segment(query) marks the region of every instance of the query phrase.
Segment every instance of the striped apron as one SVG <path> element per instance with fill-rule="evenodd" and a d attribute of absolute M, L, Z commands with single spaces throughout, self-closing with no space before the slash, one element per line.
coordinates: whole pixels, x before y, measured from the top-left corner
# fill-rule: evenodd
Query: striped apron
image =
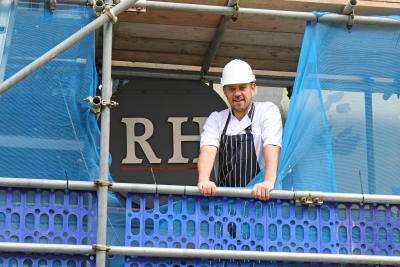
<path fill-rule="evenodd" d="M 221 135 L 219 154 L 219 171 L 217 179 L 217 186 L 230 187 L 245 187 L 250 180 L 257 175 L 260 170 L 256 155 L 256 151 L 254 145 L 254 141 L 252 133 L 252 125 L 248 126 L 245 130 L 245 134 L 240 134 L 227 137 L 226 132 L 231 117 L 231 113 L 230 111 L 225 126 Z M 252 123 L 255 108 L 253 103 L 248 115 Z"/>

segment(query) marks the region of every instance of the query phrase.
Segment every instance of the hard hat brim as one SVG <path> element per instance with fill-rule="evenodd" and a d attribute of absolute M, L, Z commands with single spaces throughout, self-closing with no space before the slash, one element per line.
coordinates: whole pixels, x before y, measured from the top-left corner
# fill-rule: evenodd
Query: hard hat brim
<path fill-rule="evenodd" d="M 221 80 L 220 84 L 223 85 L 229 85 L 240 84 L 244 84 L 254 82 L 256 81 L 255 77 L 251 78 L 253 79 L 241 80 L 240 79 L 234 80 L 226 81 L 221 78 Z"/>

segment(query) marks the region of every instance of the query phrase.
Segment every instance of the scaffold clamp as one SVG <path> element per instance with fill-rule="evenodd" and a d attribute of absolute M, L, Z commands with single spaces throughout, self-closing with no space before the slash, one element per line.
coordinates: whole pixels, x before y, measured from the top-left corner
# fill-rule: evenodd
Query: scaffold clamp
<path fill-rule="evenodd" d="M 324 204 L 323 203 L 324 197 L 321 195 L 316 195 L 309 193 L 297 193 L 296 191 L 295 196 L 295 198 L 296 204 L 313 206 L 320 205 Z"/>
<path fill-rule="evenodd" d="M 49 0 L 49 6 L 50 12 L 54 12 L 56 8 L 57 0 Z"/>
<path fill-rule="evenodd" d="M 239 0 L 229 0 L 229 1 L 228 5 L 234 8 L 233 13 L 231 18 L 233 22 L 236 22 L 239 16 Z"/>
<path fill-rule="evenodd" d="M 109 18 L 113 24 L 117 23 L 118 19 L 118 18 L 115 14 L 113 10 L 112 10 L 110 6 L 106 5 L 104 8 L 103 13 L 105 13 Z"/>
<path fill-rule="evenodd" d="M 119 103 L 115 101 L 108 101 L 102 100 L 101 103 L 102 107 L 107 107 L 111 108 L 115 107 L 119 105 Z"/>
<path fill-rule="evenodd" d="M 119 103 L 115 101 L 111 101 L 101 100 L 103 99 L 99 96 L 93 96 L 95 97 L 90 96 L 86 98 L 85 97 L 84 101 L 89 102 L 91 106 L 91 110 L 95 113 L 100 113 L 102 109 L 102 108 L 106 107 L 111 108 L 115 107 L 119 105 Z"/>
<path fill-rule="evenodd" d="M 347 27 L 347 28 L 350 33 L 354 24 L 354 20 L 355 16 L 354 11 L 350 14 L 349 15 L 346 27 Z"/>
<path fill-rule="evenodd" d="M 101 112 L 101 108 L 102 100 L 100 96 L 96 96 L 92 97 L 93 96 L 89 96 L 82 100 L 90 103 L 92 112 L 97 113 Z"/>
<path fill-rule="evenodd" d="M 105 4 L 103 0 L 94 0 L 92 7 L 93 5 L 93 11 L 96 17 L 100 16 L 104 11 L 105 7 Z"/>
<path fill-rule="evenodd" d="M 94 182 L 96 186 L 99 186 L 111 188 L 112 187 L 112 183 L 111 183 L 107 181 L 98 179 L 99 180 L 95 180 L 95 182 Z"/>
<path fill-rule="evenodd" d="M 93 246 L 92 244 L 92 249 L 95 251 L 104 251 L 108 252 L 110 251 L 110 247 L 106 246 L 107 245 L 98 244 L 94 244 Z"/>

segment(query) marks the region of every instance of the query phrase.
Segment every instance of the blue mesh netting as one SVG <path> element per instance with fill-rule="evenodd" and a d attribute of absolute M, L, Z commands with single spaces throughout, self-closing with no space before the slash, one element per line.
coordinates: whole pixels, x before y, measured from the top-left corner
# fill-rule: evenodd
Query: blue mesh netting
<path fill-rule="evenodd" d="M 0 96 L 0 120 L 2 126 L 0 130 L 0 177 L 16 177 L 46 179 L 94 180 L 98 178 L 99 161 L 99 129 L 95 116 L 90 110 L 90 105 L 82 101 L 85 97 L 95 95 L 97 80 L 95 65 L 95 34 L 93 33 L 54 59 L 37 71 Z M 44 1 L 27 1 L 21 0 L 1 2 L 0 7 L 0 44 L 0 81 L 5 80 L 43 54 L 90 22 L 94 18 L 91 7 L 58 3 L 55 12 L 51 13 L 46 6 Z M 124 221 L 118 220 L 124 212 L 115 198 L 110 194 L 108 227 L 109 245 L 123 245 Z M 43 216 L 33 213 L 33 217 L 29 214 L 25 227 L 36 229 L 46 226 L 46 220 L 42 221 Z M 18 221 L 12 220 L 6 223 L 5 234 L 14 231 Z M 49 237 L 48 243 L 67 243 L 73 240 L 64 237 L 60 240 L 55 237 Z M 68 227 L 69 217 L 63 214 L 63 218 L 57 216 L 57 223 Z M 49 266 L 57 266 L 58 258 L 46 256 Z M 41 231 L 33 231 L 37 234 L 32 236 L 35 242 L 41 242 Z M 3 235 L 3 241 L 18 241 L 9 235 Z M 11 206 L 8 216 L 20 208 Z M 73 266 L 65 261 L 61 261 L 62 266 Z M 90 239 L 87 243 L 94 244 L 95 240 Z M 109 265 L 119 266 L 111 262 Z M 23 262 L 21 257 L 17 262 Z M 40 205 L 35 208 L 41 210 Z M 26 230 L 18 232 L 24 234 Z M 19 219 L 24 220 L 21 214 Z M 25 241 L 19 237 L 20 242 Z"/>
<path fill-rule="evenodd" d="M 94 114 L 90 112 L 89 104 L 82 101 L 85 97 L 95 94 L 96 83 L 95 58 L 95 35 L 91 35 L 69 49 L 54 59 L 37 71 L 0 96 L 1 115 L 0 144 L 0 176 L 9 177 L 43 178 L 58 179 L 92 180 L 98 177 L 98 139 L 99 133 Z M 9 15 L 15 19 L 12 30 L 8 30 L 6 38 L 9 42 L 5 47 L 2 57 L 1 67 L 4 71 L 4 80 L 8 78 L 88 23 L 93 19 L 92 10 L 88 7 L 58 4 L 56 12 L 52 13 L 41 3 L 19 1 L 18 7 Z"/>
<path fill-rule="evenodd" d="M 400 171 L 400 101 L 400 75 L 399 30 L 395 27 L 367 25 L 355 25 L 350 33 L 343 24 L 308 23 L 305 31 L 292 98 L 283 136 L 283 143 L 278 173 L 277 186 L 289 190 L 313 190 L 320 191 L 383 194 L 400 194 L 400 183 L 398 178 Z M 250 186 L 261 179 L 263 175 L 259 175 Z"/>
<path fill-rule="evenodd" d="M 400 256 L 400 205 L 387 205 L 359 204 L 327 202 L 320 206 L 301 206 L 289 200 L 272 200 L 264 202 L 251 199 L 229 198 L 210 198 L 183 196 L 138 194 L 129 194 L 126 203 L 126 219 L 125 246 L 144 247 L 190 248 L 201 249 L 294 252 L 339 254 Z M 164 262 L 156 262 L 150 258 L 145 259 L 127 258 L 125 266 L 137 266 L 133 262 L 137 264 L 148 263 L 152 266 L 164 266 Z M 205 261 L 193 261 L 193 266 L 203 266 Z M 131 203 L 139 203 L 138 207 Z"/>

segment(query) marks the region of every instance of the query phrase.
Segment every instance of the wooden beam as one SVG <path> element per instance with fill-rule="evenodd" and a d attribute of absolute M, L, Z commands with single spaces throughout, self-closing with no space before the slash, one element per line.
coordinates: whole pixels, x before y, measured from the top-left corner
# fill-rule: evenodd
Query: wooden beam
<path fill-rule="evenodd" d="M 143 23 L 152 24 L 177 25 L 183 26 L 202 27 L 215 28 L 218 24 L 221 15 L 219 15 L 200 13 L 181 12 L 164 10 L 148 10 L 146 13 L 126 12 L 119 16 L 119 22 Z M 278 18 L 252 16 L 242 16 L 235 22 L 230 22 L 228 28 L 234 29 L 265 31 L 290 32 L 301 33 L 304 31 L 305 22 L 292 19 L 288 19 L 282 20 Z"/>
<path fill-rule="evenodd" d="M 172 64 L 163 64 L 153 63 L 137 62 L 123 61 L 113 60 L 111 66 L 116 67 L 137 68 L 142 69 L 161 70 L 178 71 L 199 72 L 202 68 L 199 66 L 192 66 Z M 295 72 L 283 72 L 275 71 L 261 70 L 253 69 L 253 71 L 257 77 L 260 76 L 268 78 L 283 79 L 288 79 L 292 80 L 295 76 Z M 222 68 L 212 67 L 209 72 L 216 75 L 222 75 Z"/>
<path fill-rule="evenodd" d="M 157 52 L 194 55 L 205 55 L 209 45 L 207 42 L 186 41 L 164 39 L 132 37 L 128 38 L 124 35 L 120 36 L 116 34 L 115 39 L 115 43 L 113 48 L 117 50 L 122 50 L 148 52 Z M 265 46 L 246 44 L 248 45 L 242 45 L 226 43 L 222 43 L 218 52 L 218 56 L 235 58 L 237 57 L 246 58 L 275 59 L 293 61 L 297 61 L 299 56 L 300 50 L 299 48 L 292 48 L 277 46 Z"/>
<path fill-rule="evenodd" d="M 167 25 L 160 25 L 137 23 L 133 23 L 121 22 L 116 33 L 116 36 L 127 35 L 123 38 L 139 37 L 144 38 L 153 38 L 173 40 L 210 42 L 214 33 L 214 29 L 201 27 L 190 27 Z M 300 48 L 303 35 L 298 33 L 263 32 L 258 31 L 238 30 L 228 29 L 224 36 L 223 43 L 239 44 L 243 44 L 289 47 Z"/>
<path fill-rule="evenodd" d="M 173 64 L 184 65 L 197 66 L 201 66 L 203 58 L 203 56 L 194 55 L 176 54 L 167 53 L 151 52 L 138 52 L 122 50 L 113 50 L 113 60 L 126 61 L 139 62 L 156 63 Z M 269 70 L 292 72 L 296 71 L 297 62 L 289 61 L 274 60 L 252 59 L 246 59 L 249 63 L 254 69 Z M 222 67 L 233 58 L 221 57 L 217 56 L 215 60 L 213 66 L 218 67 Z"/>

